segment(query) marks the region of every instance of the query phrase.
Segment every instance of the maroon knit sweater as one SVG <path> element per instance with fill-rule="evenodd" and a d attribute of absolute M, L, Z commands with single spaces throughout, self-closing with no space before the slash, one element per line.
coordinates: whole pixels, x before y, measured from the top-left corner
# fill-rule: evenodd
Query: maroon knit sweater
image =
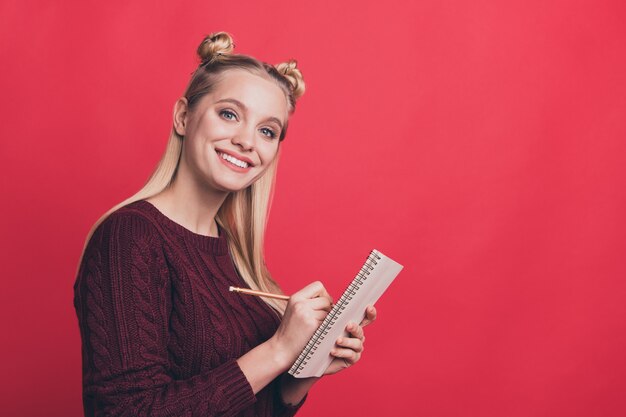
<path fill-rule="evenodd" d="M 259 298 L 229 292 L 229 286 L 248 287 L 236 271 L 230 256 L 225 232 L 220 229 L 218 238 L 197 234 L 168 218 L 149 202 L 140 200 L 115 211 L 97 227 L 87 246 L 74 287 L 74 300 L 82 341 L 83 393 L 84 413 L 90 416 L 293 416 L 305 400 L 294 406 L 285 405 L 280 394 L 280 376 L 255 395 L 236 359 L 272 336 L 280 323 L 278 315 Z"/>

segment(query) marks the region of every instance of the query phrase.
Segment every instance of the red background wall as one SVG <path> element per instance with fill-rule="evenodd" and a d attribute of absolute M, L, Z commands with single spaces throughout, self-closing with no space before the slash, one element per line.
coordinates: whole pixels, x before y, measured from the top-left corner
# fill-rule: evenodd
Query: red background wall
<path fill-rule="evenodd" d="M 283 152 L 268 237 L 268 263 L 289 293 L 320 278 L 337 298 L 373 247 L 406 265 L 404 270 L 377 305 L 380 319 L 367 329 L 366 351 L 358 366 L 320 381 L 314 388 L 300 415 L 495 416 L 623 416 L 626 412 L 626 260 L 626 142 L 626 8 L 623 1 L 469 1 L 301 2 L 120 2 L 3 0 L 0 4 L 2 217 L 2 287 L 0 303 L 3 318 L 1 398 L 2 416 L 78 416 L 81 412 L 80 338 L 71 299 L 76 265 L 88 229 L 104 211 L 141 188 L 163 151 L 171 123 L 171 110 L 195 67 L 195 49 L 205 34 L 223 29 L 232 33 L 238 50 L 274 64 L 296 57 L 308 87 L 293 117 Z"/>

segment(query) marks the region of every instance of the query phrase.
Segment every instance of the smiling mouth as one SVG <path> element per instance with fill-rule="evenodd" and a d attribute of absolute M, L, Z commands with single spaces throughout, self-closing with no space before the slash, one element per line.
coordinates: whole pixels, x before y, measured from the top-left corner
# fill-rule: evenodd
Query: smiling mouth
<path fill-rule="evenodd" d="M 249 166 L 248 162 L 242 161 L 228 154 L 218 151 L 217 152 L 218 156 L 220 157 L 224 160 L 240 168 L 244 168 L 244 169 L 249 167 Z"/>

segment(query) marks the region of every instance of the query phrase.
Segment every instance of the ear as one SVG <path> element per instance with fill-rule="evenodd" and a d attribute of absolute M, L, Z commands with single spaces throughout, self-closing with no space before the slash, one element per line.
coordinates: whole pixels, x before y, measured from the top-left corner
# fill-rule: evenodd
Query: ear
<path fill-rule="evenodd" d="M 179 135 L 183 136 L 185 135 L 186 127 L 188 116 L 188 101 L 186 97 L 180 97 L 176 102 L 174 106 L 173 117 L 174 128 Z"/>

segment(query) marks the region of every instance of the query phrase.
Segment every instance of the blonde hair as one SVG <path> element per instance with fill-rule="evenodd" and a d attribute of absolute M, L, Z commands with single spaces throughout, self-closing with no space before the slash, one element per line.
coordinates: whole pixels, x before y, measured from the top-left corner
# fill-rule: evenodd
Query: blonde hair
<path fill-rule="evenodd" d="M 229 194 L 216 215 L 216 221 L 226 232 L 233 260 L 240 275 L 251 288 L 267 292 L 282 293 L 282 291 L 267 269 L 263 250 L 265 230 L 272 201 L 278 154 L 264 174 L 250 186 L 240 191 Z M 296 100 L 305 92 L 305 85 L 296 61 L 292 60 L 272 66 L 247 55 L 233 54 L 234 43 L 231 35 L 225 32 L 215 32 L 205 37 L 197 49 L 201 62 L 193 74 L 184 94 L 188 101 L 188 108 L 191 113 L 201 98 L 212 91 L 223 73 L 230 69 L 243 69 L 274 81 L 284 92 L 287 98 L 289 116 L 295 111 Z M 165 151 L 153 172 L 143 187 L 135 194 L 111 208 L 95 222 L 87 235 L 78 266 L 80 268 L 87 245 L 96 228 L 114 211 L 133 202 L 154 196 L 170 186 L 176 175 L 182 149 L 182 138 L 172 126 Z M 287 303 L 281 300 L 261 298 L 282 315 Z M 279 137 L 279 141 L 284 140 L 288 125 L 288 119 Z"/>

